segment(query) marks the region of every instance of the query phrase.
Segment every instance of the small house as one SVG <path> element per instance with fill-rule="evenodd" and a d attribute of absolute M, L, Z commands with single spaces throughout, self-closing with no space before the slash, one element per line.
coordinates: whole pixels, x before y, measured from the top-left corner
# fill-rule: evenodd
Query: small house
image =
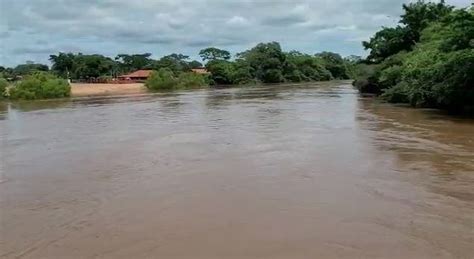
<path fill-rule="evenodd" d="M 138 70 L 129 74 L 118 76 L 119 80 L 127 81 L 131 81 L 140 82 L 146 81 L 152 72 L 152 70 Z"/>
<path fill-rule="evenodd" d="M 191 71 L 197 74 L 201 74 L 206 75 L 211 73 L 205 68 L 193 68 L 195 69 L 191 69 Z"/>

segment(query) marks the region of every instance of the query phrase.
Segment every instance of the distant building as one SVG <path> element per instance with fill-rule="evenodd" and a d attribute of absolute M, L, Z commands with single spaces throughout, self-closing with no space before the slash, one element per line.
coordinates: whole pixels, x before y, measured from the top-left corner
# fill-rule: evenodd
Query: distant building
<path fill-rule="evenodd" d="M 144 81 L 148 79 L 153 70 L 138 70 L 129 74 L 118 76 L 119 80 L 135 81 L 139 82 L 140 81 Z"/>
<path fill-rule="evenodd" d="M 195 68 L 190 70 L 193 72 L 199 74 L 210 74 L 210 72 L 205 68 Z"/>

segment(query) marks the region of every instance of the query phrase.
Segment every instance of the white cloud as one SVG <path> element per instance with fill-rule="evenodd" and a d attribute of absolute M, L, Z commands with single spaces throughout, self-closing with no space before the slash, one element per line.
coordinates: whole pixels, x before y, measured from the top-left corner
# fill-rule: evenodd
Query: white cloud
<path fill-rule="evenodd" d="M 236 15 L 238 16 L 233 16 L 228 20 L 226 22 L 227 25 L 234 27 L 244 27 L 249 25 L 251 23 L 246 18 Z"/>
<path fill-rule="evenodd" d="M 150 52 L 158 56 L 176 52 L 180 52 L 195 57 L 200 49 L 209 46 L 223 47 L 233 52 L 243 51 L 254 43 L 269 41 L 280 41 L 285 50 L 296 49 L 304 52 L 313 53 L 324 50 L 340 52 L 344 55 L 364 53 L 359 40 L 371 35 L 382 26 L 390 26 L 396 23 L 401 12 L 401 4 L 411 0 L 294 0 L 290 1 L 244 0 L 135 0 L 11 0 L 0 0 L 0 31 L 1 47 L 0 64 L 11 65 L 30 60 L 46 62 L 48 57 L 46 51 L 71 49 L 85 52 L 112 55 L 119 53 Z M 449 3 L 465 6 L 469 5 L 470 0 L 448 0 Z"/>

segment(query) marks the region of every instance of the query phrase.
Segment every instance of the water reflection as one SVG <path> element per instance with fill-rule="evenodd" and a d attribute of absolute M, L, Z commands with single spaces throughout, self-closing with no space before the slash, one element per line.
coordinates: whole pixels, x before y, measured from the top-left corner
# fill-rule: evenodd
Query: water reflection
<path fill-rule="evenodd" d="M 6 102 L 0 101 L 0 120 L 2 120 L 6 119 L 8 112 L 8 103 Z"/>

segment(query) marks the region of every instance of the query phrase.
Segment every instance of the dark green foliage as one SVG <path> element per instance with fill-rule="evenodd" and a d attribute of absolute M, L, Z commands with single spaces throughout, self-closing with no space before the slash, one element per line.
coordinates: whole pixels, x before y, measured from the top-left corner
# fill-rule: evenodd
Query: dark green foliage
<path fill-rule="evenodd" d="M 148 89 L 153 90 L 170 90 L 174 88 L 175 88 L 178 83 L 178 81 L 174 74 L 170 69 L 162 68 L 158 70 L 153 72 L 152 72 L 150 76 L 145 83 L 145 85 Z"/>
<path fill-rule="evenodd" d="M 233 84 L 234 82 L 234 73 L 235 75 L 234 67 L 232 63 L 232 62 L 224 60 L 211 60 L 213 61 L 209 61 L 206 65 L 206 69 L 211 73 L 211 81 L 212 83 L 217 85 L 228 84 Z"/>
<path fill-rule="evenodd" d="M 339 54 L 330 52 L 321 52 L 323 53 L 316 54 L 316 56 L 322 59 L 324 67 L 329 71 L 334 79 L 350 79 L 346 63 L 342 57 Z"/>
<path fill-rule="evenodd" d="M 204 67 L 203 66 L 203 64 L 201 62 L 194 60 L 188 63 L 188 64 L 191 69 L 200 68 Z"/>
<path fill-rule="evenodd" d="M 285 81 L 282 73 L 285 63 L 286 57 L 285 53 L 281 49 L 280 44 L 276 42 L 272 42 L 268 43 L 261 43 L 253 48 L 242 53 L 238 54 L 239 58 L 245 59 L 249 65 L 252 69 L 253 77 L 259 81 L 266 83 L 277 83 Z"/>
<path fill-rule="evenodd" d="M 50 55 L 50 56 L 49 60 L 53 63 L 51 70 L 58 74 L 58 75 L 63 78 L 67 78 L 71 75 L 69 74 L 74 72 L 75 64 L 75 58 L 76 56 L 72 53 L 63 53 L 61 52 L 57 55 Z"/>
<path fill-rule="evenodd" d="M 21 64 L 19 65 L 14 68 L 13 67 L 12 74 L 14 76 L 23 76 L 31 74 L 37 72 L 41 72 L 41 71 L 45 72 L 49 70 L 48 66 L 46 65 L 33 63 L 29 62 L 31 63 Z"/>
<path fill-rule="evenodd" d="M 154 63 L 153 67 L 155 70 L 159 70 L 165 68 L 170 70 L 176 75 L 180 74 L 179 73 L 188 71 L 191 69 L 187 61 L 186 60 L 190 57 L 185 55 L 173 53 L 173 54 L 168 55 L 163 57 L 159 60 Z"/>
<path fill-rule="evenodd" d="M 118 64 L 110 58 L 99 54 L 87 55 L 80 53 L 76 54 L 70 53 L 60 53 L 57 55 L 50 55 L 50 60 L 53 64 L 52 69 L 57 75 L 63 78 L 85 79 L 96 78 L 103 76 L 115 76 L 118 72 Z"/>
<path fill-rule="evenodd" d="M 12 99 L 22 99 L 29 100 L 40 99 L 59 98 L 70 97 L 70 86 L 66 80 L 60 79 L 53 75 L 49 73 L 43 72 L 39 72 L 27 76 L 22 80 L 17 83 L 9 89 L 9 97 Z"/>
<path fill-rule="evenodd" d="M 404 25 L 407 31 L 407 40 L 413 44 L 417 43 L 419 41 L 422 31 L 426 28 L 433 22 L 439 21 L 444 17 L 451 13 L 453 6 L 446 5 L 445 1 L 441 0 L 439 3 L 428 2 L 421 0 L 419 0 L 413 3 L 403 5 L 404 14 L 401 17 L 400 23 Z"/>
<path fill-rule="evenodd" d="M 204 49 L 199 52 L 200 57 L 205 61 L 225 60 L 229 60 L 231 57 L 230 52 L 213 47 L 209 47 L 209 48 Z"/>
<path fill-rule="evenodd" d="M 364 48 L 371 51 L 367 59 L 368 61 L 378 63 L 382 62 L 384 59 L 401 51 L 410 51 L 415 44 L 419 42 L 422 31 L 426 28 L 433 22 L 439 21 L 448 15 L 453 10 L 452 6 L 446 5 L 443 0 L 438 3 L 426 2 L 422 0 L 418 0 L 417 2 L 403 5 L 404 13 L 401 17 L 400 21 L 401 25 L 394 28 L 384 28 L 378 32 L 367 42 L 363 42 Z"/>
<path fill-rule="evenodd" d="M 376 65 L 358 65 L 358 70 L 363 71 L 370 67 L 370 72 L 366 73 L 359 72 L 355 84 L 362 92 L 368 92 L 381 93 L 384 98 L 391 102 L 404 102 L 416 107 L 436 107 L 458 112 L 474 112 L 474 9 L 454 9 L 450 6 L 446 6 L 443 1 L 439 4 L 419 2 L 404 6 L 405 12 L 401 21 L 410 31 L 410 36 L 414 43 L 409 52 L 400 51 L 386 57 L 378 56 L 382 60 Z M 374 62 L 370 55 L 367 62 Z M 381 49 L 385 46 L 377 46 Z"/>
<path fill-rule="evenodd" d="M 379 74 L 379 65 L 370 65 L 361 63 L 363 64 L 359 64 L 355 72 L 355 76 L 356 80 L 353 83 L 355 87 L 359 89 L 360 92 L 365 93 L 370 93 L 377 94 L 381 93 L 381 91 L 378 78 Z"/>
<path fill-rule="evenodd" d="M 115 57 L 115 59 L 118 63 L 119 68 L 122 73 L 126 73 L 142 69 L 150 69 L 152 65 L 151 53 L 145 53 L 143 54 L 131 54 L 133 55 L 125 54 L 120 54 Z"/>
<path fill-rule="evenodd" d="M 252 68 L 246 60 L 242 59 L 237 59 L 233 64 L 234 69 L 233 78 L 233 83 L 236 84 L 250 84 L 255 83 L 255 81 L 253 77 L 252 78 L 253 70 Z"/>
<path fill-rule="evenodd" d="M 409 37 L 409 30 L 405 27 L 398 26 L 395 28 L 384 28 L 380 31 L 375 34 L 367 43 L 365 40 L 362 44 L 366 50 L 370 49 L 370 53 L 366 60 L 371 62 L 378 63 L 382 62 L 384 59 L 401 51 L 407 51 L 412 49 L 413 43 Z"/>
<path fill-rule="evenodd" d="M 319 57 L 315 57 L 295 51 L 292 51 L 287 54 L 286 61 L 287 62 L 284 71 L 287 81 L 295 82 L 318 81 L 324 81 L 329 80 L 333 78 L 330 71 L 325 67 L 325 63 L 323 59 Z"/>
<path fill-rule="evenodd" d="M 95 54 L 93 55 L 87 55 L 79 54 L 75 57 L 75 61 L 73 74 L 73 78 L 84 79 L 93 78 L 97 78 L 101 76 L 109 75 L 111 76 L 113 72 L 116 68 L 116 63 L 111 59 L 102 55 Z"/>

